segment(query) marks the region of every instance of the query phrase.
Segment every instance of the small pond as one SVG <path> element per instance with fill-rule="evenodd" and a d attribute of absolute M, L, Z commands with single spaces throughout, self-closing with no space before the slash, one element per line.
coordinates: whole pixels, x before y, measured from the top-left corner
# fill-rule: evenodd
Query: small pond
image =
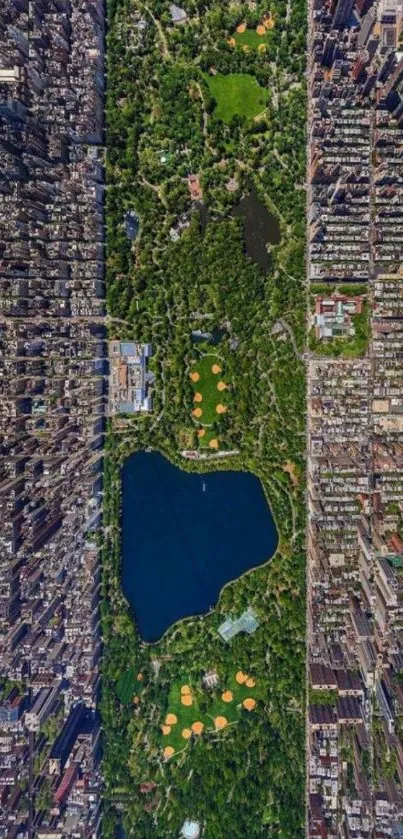
<path fill-rule="evenodd" d="M 207 343 L 211 345 L 216 346 L 220 343 L 222 339 L 226 334 L 226 330 L 218 328 L 214 328 L 211 332 L 207 331 L 197 330 L 192 331 L 191 335 L 191 339 L 193 344 L 203 343 Z"/>
<path fill-rule="evenodd" d="M 122 584 L 124 593 L 131 605 L 142 639 L 150 643 L 158 640 L 171 625 L 182 618 L 206 613 L 216 604 L 221 590 L 226 583 L 237 578 L 246 571 L 266 562 L 275 552 L 277 544 L 277 531 L 260 482 L 257 477 L 249 473 L 231 471 L 196 474 L 182 471 L 157 452 L 140 452 L 128 457 L 123 468 L 122 543 Z"/>
<path fill-rule="evenodd" d="M 127 238 L 131 241 L 134 241 L 137 237 L 139 232 L 140 226 L 140 218 L 134 210 L 126 212 L 124 223 L 125 223 L 125 230 Z"/>
<path fill-rule="evenodd" d="M 251 190 L 249 194 L 243 197 L 239 203 L 232 209 L 231 216 L 243 218 L 244 224 L 245 246 L 247 255 L 254 261 L 264 270 L 269 269 L 269 255 L 267 249 L 267 244 L 275 245 L 280 243 L 281 237 L 279 223 L 277 219 L 260 200 L 255 190 Z"/>

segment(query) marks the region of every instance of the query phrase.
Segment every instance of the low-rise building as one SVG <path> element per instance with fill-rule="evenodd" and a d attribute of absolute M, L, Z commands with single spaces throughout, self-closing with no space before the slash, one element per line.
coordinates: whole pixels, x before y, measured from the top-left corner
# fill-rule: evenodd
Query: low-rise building
<path fill-rule="evenodd" d="M 109 384 L 109 415 L 124 414 L 134 414 L 142 412 L 148 412 L 152 410 L 152 399 L 150 395 L 150 391 L 153 381 L 153 376 L 148 369 L 148 361 L 152 354 L 152 344 L 142 344 L 132 341 L 114 341 L 109 342 L 109 363 L 110 367 Z"/>

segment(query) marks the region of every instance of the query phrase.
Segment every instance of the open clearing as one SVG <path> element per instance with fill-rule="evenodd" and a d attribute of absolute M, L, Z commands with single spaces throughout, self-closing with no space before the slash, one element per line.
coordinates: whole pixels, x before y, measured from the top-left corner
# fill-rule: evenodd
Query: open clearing
<path fill-rule="evenodd" d="M 237 74 L 223 75 L 219 73 L 215 76 L 205 75 L 211 94 L 217 102 L 214 115 L 229 125 L 234 116 L 239 116 L 247 120 L 251 120 L 265 109 L 269 94 L 258 83 L 255 77 L 248 74 Z"/>
<path fill-rule="evenodd" d="M 117 682 L 116 689 L 116 693 L 119 700 L 122 704 L 131 704 L 134 694 L 140 694 L 143 687 L 143 679 L 141 673 L 136 673 L 135 668 L 130 668 L 121 674 Z"/>
<path fill-rule="evenodd" d="M 257 33 L 256 29 L 246 29 L 243 33 L 235 32 L 232 36 L 238 46 L 248 46 L 252 50 L 257 50 L 260 45 L 266 44 L 268 38 L 266 30 L 262 35 Z"/>
<path fill-rule="evenodd" d="M 198 361 L 191 364 L 189 377 L 193 390 L 192 418 L 202 426 L 210 427 L 219 420 L 220 414 L 226 413 L 229 396 L 228 384 L 225 380 L 225 374 L 223 361 L 219 356 L 213 353 L 204 354 Z M 206 434 L 200 435 L 200 442 L 204 445 L 209 445 L 210 440 L 214 438 L 215 434 L 210 435 Z"/>
<path fill-rule="evenodd" d="M 187 741 L 192 737 L 207 735 L 226 728 L 228 724 L 238 722 L 242 713 L 247 713 L 255 709 L 257 700 L 261 698 L 259 690 L 254 679 L 248 678 L 249 686 L 245 684 L 240 685 L 233 674 L 223 681 L 222 685 L 212 693 L 204 690 L 200 684 L 195 686 L 177 681 L 172 686 L 169 694 L 168 707 L 160 722 L 160 745 L 166 757 L 171 757 L 174 753 L 182 751 Z M 191 704 L 183 701 L 186 696 L 191 696 Z M 183 694 L 184 686 L 190 693 Z M 165 753 L 166 748 L 170 749 L 169 753 Z"/>

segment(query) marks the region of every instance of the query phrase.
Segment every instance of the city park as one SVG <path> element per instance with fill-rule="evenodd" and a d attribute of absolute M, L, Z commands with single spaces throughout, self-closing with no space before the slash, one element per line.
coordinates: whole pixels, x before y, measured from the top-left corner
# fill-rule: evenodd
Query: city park
<path fill-rule="evenodd" d="M 292 333 L 300 352 L 306 305 L 302 292 L 305 194 L 299 187 L 305 176 L 305 11 L 303 3 L 270 2 L 273 26 L 257 31 L 269 14 L 266 5 L 231 7 L 209 0 L 201 11 L 194 2 L 186 4 L 184 24 L 172 24 L 168 5 L 148 4 L 140 10 L 128 0 L 112 0 L 108 41 L 111 67 L 108 90 L 108 306 L 113 317 L 130 323 L 135 336 L 156 346 L 154 414 L 134 422 L 124 433 L 110 435 L 104 556 L 106 594 L 103 607 L 104 654 L 102 712 L 105 735 L 105 837 L 111 839 L 123 807 L 126 835 L 177 839 L 186 818 L 199 822 L 206 839 L 228 836 L 259 839 L 271 831 L 288 839 L 303 837 L 303 751 L 304 629 L 303 482 L 294 482 L 283 464 L 302 466 L 301 448 L 305 439 L 303 369 L 288 333 Z M 270 563 L 224 587 L 214 612 L 178 622 L 155 644 L 144 644 L 121 591 L 119 510 L 121 462 L 132 452 L 152 447 L 187 472 L 202 473 L 206 464 L 183 459 L 178 441 L 183 428 L 207 455 L 209 472 L 223 471 L 225 449 L 240 450 L 224 468 L 259 475 L 279 526 L 279 546 Z M 262 268 L 246 252 L 243 220 L 232 216 L 233 209 L 251 188 L 279 221 L 282 241 L 270 250 L 270 265 Z M 216 631 L 220 622 L 250 606 L 258 608 L 263 630 L 224 645 Z M 237 347 L 192 345 L 190 331 L 229 322 Z M 122 221 L 132 206 L 141 220 L 141 235 L 129 242 Z M 203 218 L 189 190 L 188 174 L 198 177 L 204 210 Z M 203 673 L 214 667 L 220 679 L 214 687 L 205 686 Z M 248 678 L 240 685 L 235 678 L 240 670 Z M 191 534 L 187 552 L 192 556 Z"/>
<path fill-rule="evenodd" d="M 159 718 L 154 726 L 154 735 L 164 761 L 167 761 L 183 753 L 190 743 L 196 743 L 200 738 L 223 734 L 230 728 L 236 726 L 243 715 L 259 710 L 259 701 L 264 698 L 258 679 L 240 669 L 226 677 L 220 678 L 214 669 L 207 672 L 202 679 L 196 679 L 189 675 L 178 678 L 171 685 L 166 702 L 163 702 L 158 710 Z M 116 686 L 116 694 L 122 705 L 136 709 L 142 704 L 147 703 L 147 680 L 143 672 L 136 672 L 132 667 L 121 674 Z"/>

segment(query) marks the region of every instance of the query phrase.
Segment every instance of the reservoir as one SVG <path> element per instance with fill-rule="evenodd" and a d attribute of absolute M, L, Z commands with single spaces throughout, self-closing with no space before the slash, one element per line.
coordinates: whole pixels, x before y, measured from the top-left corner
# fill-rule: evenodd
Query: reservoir
<path fill-rule="evenodd" d="M 122 480 L 122 587 L 134 613 L 140 636 L 147 642 L 157 641 L 171 625 L 182 618 L 206 613 L 216 604 L 221 590 L 226 583 L 237 578 L 246 571 L 266 562 L 273 554 L 277 546 L 276 528 L 259 479 L 250 473 L 230 471 L 199 474 L 183 472 L 157 452 L 139 452 L 129 457 L 124 464 Z"/>
<path fill-rule="evenodd" d="M 252 190 L 248 195 L 244 196 L 241 200 L 233 209 L 231 214 L 235 217 L 239 217 L 243 219 L 244 226 L 245 248 L 247 255 L 264 270 L 269 269 L 269 255 L 267 249 L 267 244 L 275 245 L 280 243 L 281 237 L 279 224 L 277 219 L 260 200 L 255 190 Z"/>

